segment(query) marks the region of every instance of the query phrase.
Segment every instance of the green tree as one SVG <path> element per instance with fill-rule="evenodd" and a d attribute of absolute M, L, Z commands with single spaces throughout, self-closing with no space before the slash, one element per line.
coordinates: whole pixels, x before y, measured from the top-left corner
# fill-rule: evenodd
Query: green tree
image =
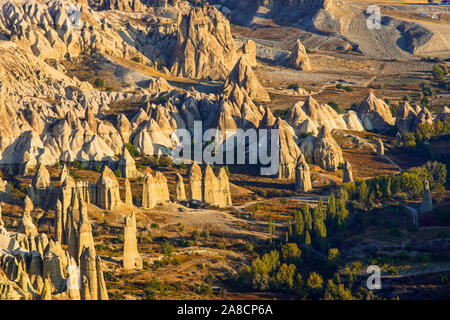
<path fill-rule="evenodd" d="M 283 260 L 287 263 L 298 263 L 301 255 L 301 251 L 298 247 L 296 243 L 288 243 L 281 246 L 281 255 Z"/>
<path fill-rule="evenodd" d="M 369 193 L 369 189 L 365 180 L 362 180 L 358 188 L 359 199 L 360 203 L 365 204 L 367 204 Z"/>
<path fill-rule="evenodd" d="M 295 235 L 298 237 L 304 234 L 305 225 L 302 213 L 299 211 L 298 210 L 295 214 Z"/>
<path fill-rule="evenodd" d="M 311 239 L 310 235 L 308 231 L 306 231 L 305 234 L 305 245 L 309 246 L 310 244 L 311 246 Z"/>
<path fill-rule="evenodd" d="M 278 271 L 275 276 L 275 287 L 279 289 L 286 288 L 291 290 L 294 286 L 294 277 L 296 269 L 296 266 L 292 264 L 288 265 L 286 264 L 282 264 L 278 270 Z"/>
<path fill-rule="evenodd" d="M 313 222 L 309 207 L 308 203 L 305 203 L 302 208 L 303 216 L 305 224 L 306 230 L 312 230 L 312 224 Z"/>

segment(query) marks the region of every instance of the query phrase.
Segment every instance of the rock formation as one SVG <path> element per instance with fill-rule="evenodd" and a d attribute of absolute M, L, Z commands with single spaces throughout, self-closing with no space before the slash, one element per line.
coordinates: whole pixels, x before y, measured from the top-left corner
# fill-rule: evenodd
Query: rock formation
<path fill-rule="evenodd" d="M 125 182 L 125 204 L 128 206 L 133 206 L 133 200 L 131 188 L 131 185 L 128 179 L 126 179 Z"/>
<path fill-rule="evenodd" d="M 352 168 L 350 163 L 347 159 L 344 163 L 343 170 L 343 183 L 352 182 L 354 181 L 352 172 Z"/>
<path fill-rule="evenodd" d="M 304 193 L 310 191 L 312 188 L 310 172 L 310 168 L 306 161 L 306 160 L 302 153 L 298 158 L 295 173 L 295 191 Z"/>
<path fill-rule="evenodd" d="M 450 118 L 450 108 L 446 107 L 448 106 L 443 106 L 440 110 L 435 119 L 436 121 L 438 120 L 442 122 L 446 122 L 445 121 Z"/>
<path fill-rule="evenodd" d="M 394 120 L 391 114 L 389 106 L 382 100 L 376 98 L 372 91 L 371 91 L 365 99 L 361 103 L 358 108 L 358 114 L 362 121 L 363 125 L 366 130 L 374 130 L 381 131 L 386 130 L 392 125 L 394 125 Z"/>
<path fill-rule="evenodd" d="M 108 210 L 112 210 L 118 207 L 122 203 L 120 199 L 119 184 L 117 179 L 112 171 L 108 166 L 104 166 L 102 173 L 96 184 L 96 203 L 100 208 Z"/>
<path fill-rule="evenodd" d="M 247 40 L 244 44 L 237 52 L 238 57 L 244 57 L 252 68 L 258 65 L 256 58 L 256 45 L 254 41 L 252 40 Z"/>
<path fill-rule="evenodd" d="M 190 187 L 191 199 L 196 200 L 200 200 L 200 202 L 203 198 L 202 185 L 202 181 L 203 177 L 201 169 L 196 163 L 194 163 L 191 168 L 189 176 L 189 183 Z"/>
<path fill-rule="evenodd" d="M 297 144 L 295 138 L 295 134 L 291 127 L 283 120 L 278 117 L 274 124 L 273 129 L 278 129 L 279 139 L 279 144 L 280 160 L 279 167 L 278 178 L 295 179 L 295 169 L 297 162 L 297 160 L 301 153 L 300 149 Z"/>
<path fill-rule="evenodd" d="M 329 171 L 336 171 L 339 165 L 344 162 L 344 160 L 341 149 L 332 136 L 330 131 L 326 125 L 324 125 L 318 135 L 315 141 L 314 146 L 314 163 L 318 165 L 322 168 Z"/>
<path fill-rule="evenodd" d="M 384 145 L 381 139 L 379 137 L 376 141 L 376 145 L 377 155 L 379 156 L 383 156 L 384 154 Z"/>
<path fill-rule="evenodd" d="M 140 0 L 101 0 L 99 5 L 99 9 L 102 10 L 116 10 L 135 13 L 143 11 L 145 7 L 141 2 Z"/>
<path fill-rule="evenodd" d="M 177 172 L 176 179 L 176 200 L 178 201 L 182 201 L 186 200 L 185 186 L 183 180 L 182 176 L 178 173 Z"/>
<path fill-rule="evenodd" d="M 178 23 L 178 33 L 176 46 L 172 56 L 172 60 L 171 73 L 188 78 L 203 79 L 210 78 L 214 80 L 223 79 L 227 76 L 234 65 L 236 61 L 236 46 L 231 33 L 229 22 L 214 6 L 209 5 L 205 5 L 201 7 L 193 7 L 187 15 L 180 15 Z"/>
<path fill-rule="evenodd" d="M 310 63 L 306 50 L 306 49 L 301 42 L 298 38 L 295 44 L 290 57 L 289 58 L 289 66 L 296 69 L 306 71 L 308 71 L 312 69 Z"/>
<path fill-rule="evenodd" d="M 395 124 L 398 129 L 400 133 L 405 133 L 403 132 L 411 131 L 412 125 L 417 115 L 415 111 L 406 100 L 399 108 L 397 113 L 396 118 Z"/>
<path fill-rule="evenodd" d="M 260 83 L 253 71 L 249 63 L 245 57 L 241 57 L 228 75 L 226 79 L 223 87 L 223 91 L 229 92 L 233 91 L 236 86 L 240 88 L 244 89 L 250 98 L 259 101 L 270 101 L 270 97 L 264 88 Z"/>
<path fill-rule="evenodd" d="M 92 232 L 92 227 L 88 217 L 87 206 L 85 202 L 81 202 L 80 215 L 80 220 L 78 226 L 78 233 L 77 237 L 78 241 L 78 252 L 77 259 L 79 259 L 82 253 L 85 248 L 89 248 L 91 253 L 95 256 L 95 247 Z"/>
<path fill-rule="evenodd" d="M 36 189 L 44 189 L 44 190 L 52 187 L 50 175 L 48 171 L 45 166 L 40 165 L 37 170 L 34 177 L 32 182 L 32 186 Z"/>
<path fill-rule="evenodd" d="M 216 177 L 211 167 L 207 164 L 203 172 L 197 164 L 193 164 L 190 172 L 189 179 L 191 198 L 197 200 L 205 202 L 213 206 L 224 207 L 230 207 L 232 204 L 231 195 L 228 176 L 224 168 L 220 168 L 218 177 Z"/>
<path fill-rule="evenodd" d="M 230 192 L 229 178 L 227 173 L 224 167 L 219 168 L 218 181 L 219 185 L 218 190 L 218 198 L 216 202 L 216 205 L 220 207 L 232 207 L 231 190 Z"/>
<path fill-rule="evenodd" d="M 433 118 L 431 114 L 427 108 L 425 106 L 417 115 L 412 125 L 412 131 L 413 131 L 417 130 L 420 126 L 425 125 L 432 126 L 433 124 Z"/>
<path fill-rule="evenodd" d="M 63 183 L 69 175 L 69 172 L 66 165 L 64 164 L 61 170 L 61 171 L 58 181 L 59 179 L 59 182 Z"/>
<path fill-rule="evenodd" d="M 161 172 L 157 172 L 154 177 L 149 173 L 147 172 L 144 178 L 143 185 L 142 202 L 142 206 L 147 209 L 153 209 L 157 203 L 170 201 L 169 193 L 168 189 L 167 180 Z"/>
<path fill-rule="evenodd" d="M 31 213 L 34 208 L 33 204 L 31 200 L 28 196 L 26 196 L 23 203 L 24 213 L 22 219 L 19 224 L 18 228 L 18 232 L 28 235 L 34 236 L 38 235 L 37 227 L 34 225 Z"/>
<path fill-rule="evenodd" d="M 125 217 L 124 239 L 123 260 L 123 266 L 125 270 L 137 269 L 141 269 L 143 265 L 141 258 L 139 254 L 137 246 L 136 227 L 136 220 L 134 212 L 129 216 Z"/>
<path fill-rule="evenodd" d="M 122 177 L 129 179 L 132 179 L 137 178 L 142 175 L 141 174 L 136 168 L 135 161 L 129 152 L 127 148 L 127 147 L 124 146 L 123 150 L 122 155 L 119 161 L 119 169 L 122 173 Z"/>
<path fill-rule="evenodd" d="M 427 213 L 432 211 L 433 210 L 433 206 L 430 189 L 428 180 L 425 180 L 423 183 L 423 198 L 419 211 L 421 213 Z"/>

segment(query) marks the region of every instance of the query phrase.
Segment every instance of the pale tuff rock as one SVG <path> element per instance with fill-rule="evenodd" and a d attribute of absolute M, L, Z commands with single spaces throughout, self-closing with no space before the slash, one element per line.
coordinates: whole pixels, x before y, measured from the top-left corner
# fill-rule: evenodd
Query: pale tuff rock
<path fill-rule="evenodd" d="M 443 106 L 440 110 L 435 120 L 439 120 L 439 121 L 443 122 L 450 118 L 450 110 L 447 106 Z"/>
<path fill-rule="evenodd" d="M 422 213 L 427 213 L 432 211 L 433 209 L 433 205 L 431 195 L 430 188 L 428 180 L 425 180 L 423 183 L 423 197 L 422 204 L 421 204 L 419 212 Z"/>
<path fill-rule="evenodd" d="M 83 276 L 82 278 L 81 293 L 80 292 L 82 300 L 92 300 L 91 298 L 89 286 L 89 282 L 86 276 Z"/>
<path fill-rule="evenodd" d="M 125 141 L 129 141 L 129 140 L 131 133 L 131 126 L 130 122 L 127 117 L 123 114 L 121 114 L 117 117 L 116 126 L 117 130 L 121 136 L 124 142 Z"/>
<path fill-rule="evenodd" d="M 63 256 L 61 247 L 56 245 L 57 244 L 52 241 L 51 240 L 43 255 L 43 279 L 49 278 L 55 287 L 57 291 L 62 291 L 66 285 L 64 276 L 64 268 L 63 261 L 65 260 L 65 256 Z"/>
<path fill-rule="evenodd" d="M 91 253 L 95 256 L 95 247 L 93 238 L 92 233 L 92 227 L 88 217 L 87 207 L 86 203 L 82 202 L 81 205 L 81 210 L 80 219 L 78 227 L 78 233 L 77 237 L 78 241 L 78 254 L 77 259 L 81 256 L 82 252 L 85 248 L 89 248 Z"/>
<path fill-rule="evenodd" d="M 313 154 L 314 158 L 314 163 L 324 169 L 330 171 L 336 171 L 339 165 L 344 162 L 344 160 L 341 148 L 339 146 L 332 136 L 330 131 L 326 125 L 324 125 L 318 135 L 315 141 L 314 146 L 314 150 Z"/>
<path fill-rule="evenodd" d="M 133 200 L 131 188 L 131 185 L 128 179 L 126 179 L 125 182 L 125 204 L 128 206 L 133 206 Z"/>
<path fill-rule="evenodd" d="M 265 129 L 273 127 L 277 119 L 274 116 L 270 109 L 266 106 L 263 117 L 259 124 L 259 128 L 261 129 Z"/>
<path fill-rule="evenodd" d="M 155 189 L 155 184 L 153 176 L 149 173 L 147 172 L 145 176 L 144 177 L 143 183 L 142 202 L 142 207 L 149 209 L 154 208 L 156 204 L 156 199 L 154 196 L 156 192 Z"/>
<path fill-rule="evenodd" d="M 148 90 L 151 93 L 156 93 L 169 92 L 175 89 L 163 78 L 161 77 L 157 77 L 149 80 L 144 86 L 144 88 Z"/>
<path fill-rule="evenodd" d="M 258 65 L 256 58 L 256 45 L 254 41 L 252 40 L 247 40 L 245 43 L 237 52 L 238 57 L 244 57 L 252 68 Z"/>
<path fill-rule="evenodd" d="M 12 195 L 10 186 L 6 180 L 3 180 L 0 176 L 0 199 L 4 199 L 5 200 L 10 199 Z"/>
<path fill-rule="evenodd" d="M 156 197 L 158 200 L 156 201 L 166 202 L 170 201 L 170 199 L 167 181 L 166 177 L 160 172 L 158 172 L 160 171 L 156 172 L 154 181 L 155 181 Z"/>
<path fill-rule="evenodd" d="M 347 125 L 347 130 L 358 131 L 364 131 L 364 128 L 362 123 L 361 120 L 356 112 L 352 110 L 348 110 L 347 113 L 342 116 Z"/>
<path fill-rule="evenodd" d="M 63 219 L 62 204 L 60 200 L 58 199 L 57 201 L 55 213 L 55 240 L 61 243 L 63 242 Z"/>
<path fill-rule="evenodd" d="M 218 196 L 220 200 L 219 199 L 219 204 L 216 204 L 220 207 L 231 207 L 232 205 L 231 193 L 230 188 L 228 175 L 223 166 L 219 170 L 218 179 L 219 185 Z"/>
<path fill-rule="evenodd" d="M 108 210 L 112 210 L 118 207 L 122 203 L 120 199 L 119 184 L 112 170 L 108 168 L 110 167 L 104 166 L 102 173 L 99 179 L 96 184 L 96 203 L 100 208 Z"/>
<path fill-rule="evenodd" d="M 306 160 L 302 153 L 298 158 L 295 173 L 295 191 L 300 192 L 307 192 L 311 190 L 312 188 L 310 172 L 310 168 L 306 161 Z"/>
<path fill-rule="evenodd" d="M 305 102 L 297 102 L 290 108 L 287 117 L 287 122 L 294 128 L 296 135 L 307 134 L 317 135 L 320 129 L 323 125 L 327 125 L 331 130 L 336 129 L 362 131 L 364 130 L 361 121 L 355 112 L 350 111 L 344 115 L 339 115 L 333 108 L 326 104 L 320 105 L 313 97 L 309 96 Z"/>
<path fill-rule="evenodd" d="M 157 172 L 154 177 L 149 173 L 147 172 L 144 178 L 143 186 L 142 201 L 142 206 L 147 209 L 153 209 L 158 202 L 165 202 L 170 201 L 167 180 L 161 172 Z"/>
<path fill-rule="evenodd" d="M 48 171 L 45 166 L 41 165 L 40 165 L 37 170 L 32 182 L 32 186 L 37 189 L 45 189 L 50 188 L 52 187 L 50 175 Z"/>
<path fill-rule="evenodd" d="M 308 71 L 312 69 L 310 63 L 307 53 L 305 48 L 299 39 L 297 39 L 289 59 L 289 65 L 293 68 L 305 71 Z"/>
<path fill-rule="evenodd" d="M 278 117 L 272 129 L 278 129 L 279 136 L 280 158 L 280 163 L 278 175 L 278 178 L 295 179 L 295 168 L 297 160 L 301 153 L 300 149 L 296 142 L 296 138 L 294 131 L 285 121 Z"/>
<path fill-rule="evenodd" d="M 193 7 L 187 15 L 180 15 L 178 23 L 178 33 L 176 46 L 172 58 L 171 73 L 188 78 L 203 79 L 210 77 L 215 80 L 223 79 L 227 76 L 236 61 L 236 46 L 231 33 L 229 22 L 214 6 L 206 5 L 200 7 Z"/>
<path fill-rule="evenodd" d="M 26 48 L 36 56 L 43 59 L 62 59 L 67 52 L 72 56 L 77 56 L 83 52 L 91 52 L 97 50 L 103 53 L 123 58 L 130 59 L 137 56 L 146 61 L 149 60 L 134 47 L 120 38 L 121 32 L 128 31 L 125 26 L 112 25 L 106 22 L 102 14 L 94 11 L 85 3 L 80 4 L 80 19 L 78 28 L 72 27 L 69 19 L 73 5 L 67 2 L 51 1 L 46 3 L 28 2 L 22 5 L 17 3 L 7 2 L 0 14 L 2 23 L 8 31 L 8 35 L 12 41 Z M 142 6 L 138 0 L 123 1 L 119 0 L 103 0 L 101 4 L 102 8 L 109 9 L 119 8 L 129 12 L 138 12 L 142 10 Z"/>
<path fill-rule="evenodd" d="M 67 178 L 69 176 L 69 172 L 67 166 L 64 164 L 61 170 L 60 175 L 58 181 L 59 179 L 59 182 L 63 183 Z"/>
<path fill-rule="evenodd" d="M 376 148 L 378 157 L 379 156 L 383 156 L 384 154 L 384 145 L 381 139 L 379 137 L 376 142 Z"/>
<path fill-rule="evenodd" d="M 2 204 L 0 201 L 0 228 L 4 227 L 4 223 L 2 219 Z M 0 234 L 2 234 L 2 230 L 4 229 L 0 229 Z"/>
<path fill-rule="evenodd" d="M 182 201 L 186 200 L 185 186 L 183 180 L 182 176 L 178 173 L 177 172 L 176 179 L 176 200 L 178 201 Z"/>
<path fill-rule="evenodd" d="M 270 98 L 267 92 L 264 88 L 260 83 L 253 71 L 249 63 L 245 57 L 241 57 L 227 77 L 223 86 L 223 91 L 231 92 L 235 86 L 237 86 L 245 90 L 250 98 L 259 101 L 270 101 Z"/>
<path fill-rule="evenodd" d="M 405 101 L 402 104 L 399 108 L 398 112 L 397 112 L 395 124 L 398 129 L 400 133 L 405 133 L 403 132 L 411 131 L 412 125 L 417 115 L 415 110 L 411 107 L 409 103 Z"/>
<path fill-rule="evenodd" d="M 352 168 L 350 162 L 346 160 L 344 163 L 343 170 L 343 183 L 352 182 L 354 181 L 352 172 Z"/>
<path fill-rule="evenodd" d="M 142 261 L 137 248 L 136 222 L 134 211 L 130 216 L 125 217 L 124 239 L 123 260 L 123 266 L 125 270 L 138 269 L 142 269 Z"/>
<path fill-rule="evenodd" d="M 59 242 L 49 241 L 45 233 L 37 236 L 26 236 L 22 234 L 14 234 L 15 239 L 8 236 L 0 236 L 0 250 L 6 254 L 0 256 L 0 299 L 7 299 L 13 292 L 5 292 L 5 287 L 4 275 L 8 278 L 14 289 L 20 288 L 22 297 L 19 299 L 44 299 L 51 300 L 54 294 L 58 299 L 80 299 L 80 295 L 77 271 L 81 270 L 82 276 L 86 276 L 88 290 L 92 293 L 92 298 L 104 300 L 108 298 L 102 270 L 99 259 L 92 255 L 89 248 L 86 248 L 81 260 L 80 269 L 77 266 L 73 258 L 68 257 L 67 252 L 63 250 Z M 20 242 L 20 247 L 14 243 Z M 45 247 L 43 253 L 41 247 Z"/>
<path fill-rule="evenodd" d="M 394 125 L 394 120 L 391 114 L 389 106 L 382 100 L 376 98 L 372 91 L 370 92 L 366 98 L 362 101 L 358 108 L 358 114 L 362 121 L 364 128 L 368 130 L 375 130 L 379 131 L 386 130 L 389 126 Z"/>
<path fill-rule="evenodd" d="M 52 293 L 51 284 L 51 283 L 49 279 L 47 277 L 44 282 L 44 286 L 41 293 L 41 300 L 52 300 L 51 291 Z"/>
<path fill-rule="evenodd" d="M 214 204 L 216 202 L 218 182 L 216 177 L 214 173 L 209 165 L 206 165 L 202 181 L 203 201 L 210 204 Z"/>
<path fill-rule="evenodd" d="M 122 177 L 129 179 L 139 178 L 137 177 L 141 176 L 141 174 L 136 168 L 135 161 L 131 155 L 126 147 L 124 145 L 122 155 L 119 161 L 119 168 L 122 173 Z"/>
<path fill-rule="evenodd" d="M 106 286 L 104 278 L 103 271 L 101 264 L 101 260 L 99 256 L 97 256 L 96 259 L 96 267 L 97 275 L 98 281 L 97 279 L 98 287 L 98 293 L 97 295 L 99 300 L 109 300 Z"/>
<path fill-rule="evenodd" d="M 98 278 L 97 273 L 96 258 L 95 254 L 89 247 L 85 247 L 82 251 L 80 258 L 80 275 L 83 279 L 83 283 L 81 293 L 82 298 L 86 300 L 98 300 Z"/>
<path fill-rule="evenodd" d="M 24 213 L 22 219 L 19 224 L 18 228 L 18 232 L 22 233 L 26 235 L 30 235 L 34 236 L 38 235 L 37 227 L 34 224 L 31 216 L 31 212 L 32 212 L 34 208 L 33 204 L 31 200 L 28 196 L 26 196 L 24 202 L 23 206 L 24 208 Z"/>
<path fill-rule="evenodd" d="M 142 12 L 144 11 L 145 7 L 141 2 L 140 0 L 101 0 L 99 5 L 99 9 L 102 10 L 116 10 L 135 13 Z"/>
<path fill-rule="evenodd" d="M 429 126 L 433 125 L 433 118 L 431 114 L 427 108 L 425 106 L 417 115 L 417 116 L 412 125 L 412 131 L 414 131 L 418 129 L 421 125 L 429 125 Z"/>
<path fill-rule="evenodd" d="M 228 175 L 223 167 L 219 170 L 219 174 L 217 178 L 209 165 L 206 165 L 203 174 L 200 167 L 194 163 L 191 168 L 189 176 L 189 180 L 191 195 L 191 199 L 203 201 L 213 206 L 224 207 L 228 207 L 232 206 L 231 194 L 230 189 Z"/>
<path fill-rule="evenodd" d="M 189 176 L 189 182 L 191 195 L 191 199 L 198 200 L 203 200 L 202 183 L 203 177 L 201 169 L 196 163 L 194 163 L 191 168 Z"/>

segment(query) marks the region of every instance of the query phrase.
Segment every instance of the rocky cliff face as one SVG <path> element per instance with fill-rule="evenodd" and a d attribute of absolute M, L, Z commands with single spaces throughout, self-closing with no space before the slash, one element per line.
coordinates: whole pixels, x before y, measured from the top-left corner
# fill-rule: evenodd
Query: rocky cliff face
<path fill-rule="evenodd" d="M 229 73 L 236 61 L 236 46 L 231 34 L 229 22 L 214 6 L 206 5 L 202 7 L 194 7 L 190 10 L 189 14 L 180 16 L 178 23 L 178 30 L 177 43 L 172 58 L 171 72 L 177 75 L 190 78 L 201 79 L 211 78 L 212 79 L 224 79 Z"/>
<path fill-rule="evenodd" d="M 313 154 L 314 158 L 314 163 L 318 165 L 322 168 L 329 171 L 336 171 L 339 165 L 344 162 L 343 154 L 341 149 L 332 136 L 330 131 L 328 127 L 324 125 L 318 135 L 315 141 L 314 146 L 314 150 Z"/>
<path fill-rule="evenodd" d="M 99 5 L 99 9 L 104 10 L 116 10 L 128 12 L 141 12 L 145 10 L 145 6 L 142 4 L 140 0 L 102 0 Z"/>
<path fill-rule="evenodd" d="M 125 270 L 138 269 L 142 268 L 142 260 L 139 254 L 137 246 L 136 229 L 136 220 L 134 212 L 129 216 L 125 217 L 124 239 L 123 262 L 123 266 Z"/>
<path fill-rule="evenodd" d="M 302 192 L 307 192 L 311 190 L 312 188 L 310 172 L 310 168 L 304 156 L 301 154 L 297 161 L 297 163 L 295 171 L 295 191 Z"/>
<path fill-rule="evenodd" d="M 249 62 L 245 56 L 242 56 L 239 60 L 234 67 L 226 79 L 223 87 L 223 91 L 228 92 L 232 92 L 236 85 L 240 88 L 244 89 L 250 98 L 259 101 L 270 101 L 270 97 L 266 91 L 262 86 L 258 80 L 251 67 Z"/>
<path fill-rule="evenodd" d="M 294 129 L 297 135 L 306 134 L 310 134 L 317 135 L 320 129 L 323 125 L 327 125 L 331 130 L 336 129 L 360 131 L 364 130 L 363 126 L 359 118 L 355 113 L 351 111 L 343 115 L 338 114 L 333 108 L 326 104 L 320 104 L 310 95 L 305 102 L 297 102 L 290 108 L 287 117 L 287 121 Z"/>
<path fill-rule="evenodd" d="M 297 39 L 289 59 L 289 66 L 295 69 L 306 71 L 310 71 L 312 68 L 305 48 L 299 39 Z"/>
<path fill-rule="evenodd" d="M 374 94 L 371 91 L 366 98 L 361 103 L 358 108 L 358 114 L 361 119 L 363 123 L 364 128 L 368 130 L 374 130 L 381 131 L 385 130 L 389 128 L 389 126 L 394 125 L 394 120 L 391 114 L 390 108 L 383 100 L 376 98 Z"/>
<path fill-rule="evenodd" d="M 95 203 L 101 208 L 108 210 L 112 210 L 118 207 L 122 203 L 120 197 L 119 184 L 117 179 L 112 171 L 108 166 L 104 166 L 102 173 L 99 179 L 96 184 L 96 198 Z"/>

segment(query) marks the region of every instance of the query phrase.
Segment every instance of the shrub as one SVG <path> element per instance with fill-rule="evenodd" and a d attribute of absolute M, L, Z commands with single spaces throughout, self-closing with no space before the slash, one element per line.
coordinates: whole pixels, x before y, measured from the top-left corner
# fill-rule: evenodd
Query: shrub
<path fill-rule="evenodd" d="M 165 239 L 161 245 L 161 252 L 166 255 L 169 256 L 173 253 L 174 249 L 174 247 L 166 240 Z"/>
<path fill-rule="evenodd" d="M 122 177 L 122 173 L 120 169 L 116 169 L 114 172 L 114 174 L 116 177 L 121 178 Z"/>
<path fill-rule="evenodd" d="M 295 83 L 291 83 L 293 84 L 289 84 L 288 89 L 297 90 L 299 89 L 299 85 Z"/>
<path fill-rule="evenodd" d="M 100 88 L 104 87 L 105 84 L 103 79 L 97 78 L 96 78 L 94 82 L 94 87 L 96 88 Z"/>

